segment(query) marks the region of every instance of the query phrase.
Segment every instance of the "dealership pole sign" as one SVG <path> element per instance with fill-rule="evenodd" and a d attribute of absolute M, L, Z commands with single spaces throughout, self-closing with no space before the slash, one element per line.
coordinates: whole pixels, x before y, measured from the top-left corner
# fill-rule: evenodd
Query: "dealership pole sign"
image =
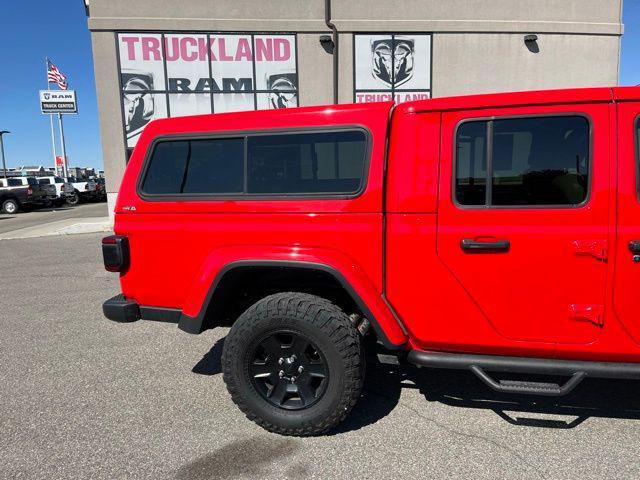
<path fill-rule="evenodd" d="M 287 108 L 298 105 L 298 83 L 296 54 L 296 36 L 292 34 L 212 33 L 117 33 L 117 39 L 122 97 L 122 109 L 127 147 L 133 147 L 145 126 L 155 118 L 247 110 Z"/>
<path fill-rule="evenodd" d="M 58 113 L 73 114 L 77 113 L 76 93 L 72 90 L 40 90 L 39 95 L 41 110 L 42 114 L 56 114 Z"/>

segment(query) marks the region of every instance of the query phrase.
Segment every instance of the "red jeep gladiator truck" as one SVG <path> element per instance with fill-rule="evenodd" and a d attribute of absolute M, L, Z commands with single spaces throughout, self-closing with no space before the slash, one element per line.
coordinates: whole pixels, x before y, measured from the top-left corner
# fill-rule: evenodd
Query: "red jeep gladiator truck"
<path fill-rule="evenodd" d="M 222 355 L 223 377 L 234 402 L 252 420 L 268 430 L 289 435 L 312 435 L 326 432 L 343 420 L 360 396 L 365 370 L 365 349 L 380 343 L 414 365 L 470 370 L 489 387 L 500 392 L 564 395 L 587 376 L 626 379 L 640 379 L 640 316 L 636 305 L 635 280 L 640 279 L 640 221 L 638 139 L 640 128 L 640 88 L 596 88 L 466 96 L 412 102 L 339 105 L 173 118 L 151 122 L 143 131 L 126 169 L 115 209 L 115 234 L 102 240 L 105 268 L 119 273 L 122 293 L 103 304 L 104 315 L 113 321 L 128 322 L 140 319 L 176 322 L 181 330 L 195 334 L 219 325 L 231 325 Z M 497 379 L 514 374 L 544 374 L 567 379 L 557 383 Z"/>

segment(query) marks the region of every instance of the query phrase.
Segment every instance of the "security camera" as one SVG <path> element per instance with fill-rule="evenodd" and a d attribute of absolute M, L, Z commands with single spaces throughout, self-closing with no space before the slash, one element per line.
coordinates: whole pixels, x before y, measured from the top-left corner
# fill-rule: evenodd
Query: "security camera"
<path fill-rule="evenodd" d="M 321 35 L 320 38 L 320 43 L 324 50 L 328 53 L 332 54 L 335 46 L 331 36 L 329 35 Z"/>

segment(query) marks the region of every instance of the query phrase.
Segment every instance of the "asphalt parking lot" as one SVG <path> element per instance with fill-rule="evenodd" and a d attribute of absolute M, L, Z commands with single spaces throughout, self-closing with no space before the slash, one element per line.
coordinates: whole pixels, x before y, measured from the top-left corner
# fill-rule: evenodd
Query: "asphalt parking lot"
<path fill-rule="evenodd" d="M 100 203 L 89 203 L 72 206 L 65 205 L 60 207 L 43 208 L 27 212 L 22 212 L 11 215 L 0 213 L 0 234 L 25 228 L 33 227 L 49 223 L 71 219 L 92 217 L 108 217 L 107 203 L 102 202 Z"/>
<path fill-rule="evenodd" d="M 0 478 L 134 478 L 138 479 L 335 478 L 631 478 L 640 478 L 640 382 L 585 380 L 570 397 L 559 399 L 505 396 L 492 393 L 469 373 L 426 370 L 382 364 L 369 366 L 364 394 L 351 416 L 335 433 L 319 438 L 290 438 L 269 434 L 245 419 L 228 397 L 220 372 L 220 356 L 227 329 L 215 329 L 196 337 L 179 331 L 175 325 L 146 322 L 115 324 L 102 317 L 100 302 L 118 292 L 117 276 L 102 270 L 98 234 L 0 241 L 0 316 L 2 328 L 0 339 Z"/>

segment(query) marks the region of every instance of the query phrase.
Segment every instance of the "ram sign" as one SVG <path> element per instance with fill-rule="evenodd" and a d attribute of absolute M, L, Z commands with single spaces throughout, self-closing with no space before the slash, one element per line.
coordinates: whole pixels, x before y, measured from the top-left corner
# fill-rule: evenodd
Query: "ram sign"
<path fill-rule="evenodd" d="M 41 110 L 43 114 L 68 113 L 77 113 L 76 92 L 72 90 L 41 90 L 39 94 Z"/>
<path fill-rule="evenodd" d="M 123 117 L 127 147 L 133 147 L 145 125 L 157 118 L 246 110 L 287 108 L 298 106 L 298 85 L 296 55 L 296 36 L 292 34 L 212 33 L 119 33 L 117 37 L 120 71 Z"/>
<path fill-rule="evenodd" d="M 397 103 L 415 100 L 427 99 L 431 97 L 431 35 L 408 33 L 404 34 L 354 34 L 354 61 L 355 69 L 354 102 L 361 103 L 393 100 Z"/>

